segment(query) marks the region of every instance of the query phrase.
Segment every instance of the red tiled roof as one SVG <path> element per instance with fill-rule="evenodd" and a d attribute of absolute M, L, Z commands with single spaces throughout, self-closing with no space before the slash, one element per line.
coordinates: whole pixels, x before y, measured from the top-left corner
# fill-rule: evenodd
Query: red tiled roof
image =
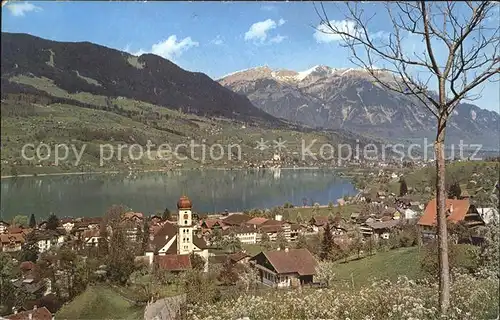
<path fill-rule="evenodd" d="M 281 231 L 282 229 L 281 225 L 264 225 L 259 228 L 259 232 L 263 232 L 272 233 Z"/>
<path fill-rule="evenodd" d="M 244 214 L 239 214 L 235 213 L 237 214 L 232 214 L 223 219 L 222 221 L 224 224 L 233 225 L 240 225 L 245 223 L 251 219 L 253 219 L 249 216 Z"/>
<path fill-rule="evenodd" d="M 7 319 L 12 320 L 50 320 L 52 319 L 52 315 L 49 310 L 45 307 L 41 307 L 36 309 L 20 312 L 16 314 L 12 314 L 4 317 Z M 30 313 L 32 317 L 30 319 Z"/>
<path fill-rule="evenodd" d="M 144 218 L 143 213 L 133 212 L 128 212 L 124 214 L 123 217 L 124 220 L 133 220 L 131 219 L 138 220 L 142 220 Z"/>
<path fill-rule="evenodd" d="M 222 221 L 218 219 L 206 219 L 200 222 L 200 226 L 204 224 L 203 223 L 210 229 L 214 227 L 217 223 L 220 225 L 222 224 Z"/>
<path fill-rule="evenodd" d="M 156 252 L 166 245 L 171 239 L 177 235 L 177 226 L 170 222 L 166 222 L 161 228 L 154 233 L 152 241 L 150 238 L 148 245 L 149 249 Z M 174 242 L 167 252 L 168 253 L 176 253 L 177 249 L 176 240 Z"/>
<path fill-rule="evenodd" d="M 5 245 L 6 245 L 12 242 L 19 243 L 24 243 L 25 241 L 24 235 L 22 233 L 18 233 L 10 234 L 12 233 L 9 233 L 5 234 L 0 234 L 0 242 Z"/>
<path fill-rule="evenodd" d="M 325 226 L 328 222 L 328 217 L 326 216 L 316 216 L 311 219 L 312 224 L 314 224 L 316 226 Z"/>
<path fill-rule="evenodd" d="M 29 261 L 25 261 L 20 264 L 20 269 L 24 271 L 29 271 L 33 269 L 34 269 L 35 265 L 33 262 Z"/>
<path fill-rule="evenodd" d="M 284 250 L 266 251 L 262 252 L 277 272 L 281 274 L 288 273 L 297 273 L 300 275 L 312 275 L 316 274 L 315 269 L 317 265 L 317 262 L 311 253 L 306 249 L 288 249 L 288 251 Z"/>
<path fill-rule="evenodd" d="M 254 217 L 246 222 L 246 224 L 253 225 L 260 225 L 268 221 L 268 219 L 263 217 Z"/>
<path fill-rule="evenodd" d="M 237 262 L 242 260 L 248 257 L 250 257 L 247 253 L 243 252 L 238 252 L 229 255 L 228 258 L 234 262 Z"/>
<path fill-rule="evenodd" d="M 191 261 L 189 255 L 167 254 L 168 255 L 156 256 L 154 257 L 154 261 L 158 266 L 160 268 L 164 270 L 175 271 L 181 271 L 191 269 Z"/>
<path fill-rule="evenodd" d="M 206 249 L 210 248 L 209 247 L 203 237 L 199 236 L 195 234 L 193 236 L 193 244 L 197 247 L 202 250 Z"/>
<path fill-rule="evenodd" d="M 462 200 L 446 199 L 446 209 L 448 210 L 452 209 L 447 219 L 452 222 L 458 222 L 464 220 L 465 216 L 469 210 L 470 204 L 469 199 Z M 425 209 L 424 213 L 420 218 L 418 224 L 428 226 L 435 226 L 437 223 L 436 219 L 437 217 L 437 202 L 435 197 L 427 205 Z"/>

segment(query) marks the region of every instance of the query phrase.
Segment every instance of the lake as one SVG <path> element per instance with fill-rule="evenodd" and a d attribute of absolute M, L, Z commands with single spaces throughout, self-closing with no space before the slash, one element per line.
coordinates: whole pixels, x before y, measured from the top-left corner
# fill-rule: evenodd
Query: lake
<path fill-rule="evenodd" d="M 51 212 L 60 217 L 101 216 L 112 204 L 123 204 L 135 211 L 150 214 L 161 212 L 168 208 L 172 211 L 176 210 L 176 203 L 180 196 L 185 194 L 192 200 L 194 212 L 221 212 L 227 209 L 231 212 L 241 211 L 254 208 L 269 208 L 289 202 L 295 205 L 302 205 L 303 198 L 325 205 L 343 196 L 356 194 L 356 189 L 348 179 L 339 177 L 333 170 L 321 169 L 262 169 L 252 170 L 183 170 L 164 172 L 154 172 L 131 174 L 102 174 L 26 177 L 1 179 L 1 219 L 9 221 L 17 214 L 30 215 L 34 213 L 38 221 L 48 216 Z"/>

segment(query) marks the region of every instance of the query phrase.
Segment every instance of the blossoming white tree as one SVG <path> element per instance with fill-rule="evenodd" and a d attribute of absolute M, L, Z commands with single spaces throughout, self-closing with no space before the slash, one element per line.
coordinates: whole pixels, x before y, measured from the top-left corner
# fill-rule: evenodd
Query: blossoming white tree
<path fill-rule="evenodd" d="M 370 24 L 375 14 L 373 10 L 365 11 L 359 2 L 347 2 L 345 6 L 345 21 L 330 21 L 323 5 L 320 10 L 315 10 L 322 21 L 317 29 L 326 35 L 338 37 L 350 53 L 352 62 L 369 72 L 377 84 L 399 94 L 408 96 L 415 101 L 415 105 L 424 106 L 436 119 L 437 129 L 434 148 L 436 162 L 437 220 L 439 247 L 440 280 L 439 285 L 441 313 L 446 313 L 450 303 L 450 283 L 447 240 L 446 217 L 445 161 L 444 145 L 447 123 L 457 105 L 464 100 L 472 101 L 480 96 L 474 91 L 487 81 L 497 80 L 500 70 L 499 41 L 498 1 L 452 1 L 440 2 L 428 1 L 408 2 L 397 1 L 383 3 L 385 10 L 389 32 L 374 32 Z M 409 36 L 422 44 L 415 50 L 404 44 Z M 435 88 L 431 88 L 431 79 L 435 80 Z"/>

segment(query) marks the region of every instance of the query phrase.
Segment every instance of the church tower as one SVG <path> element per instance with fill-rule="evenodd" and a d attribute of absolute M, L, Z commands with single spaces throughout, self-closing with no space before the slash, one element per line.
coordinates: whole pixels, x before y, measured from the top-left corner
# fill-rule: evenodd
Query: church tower
<path fill-rule="evenodd" d="M 182 196 L 177 203 L 178 213 L 178 223 L 177 246 L 177 254 L 189 254 L 194 251 L 193 240 L 193 229 L 194 229 L 192 217 L 192 203 L 187 196 Z"/>

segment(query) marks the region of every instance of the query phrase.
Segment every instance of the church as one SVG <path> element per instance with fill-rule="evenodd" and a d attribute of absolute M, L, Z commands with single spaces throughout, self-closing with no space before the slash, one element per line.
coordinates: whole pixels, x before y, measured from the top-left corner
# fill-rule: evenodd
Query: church
<path fill-rule="evenodd" d="M 195 225 L 193 221 L 192 206 L 191 200 L 187 196 L 182 196 L 177 203 L 178 214 L 176 223 L 168 221 L 164 221 L 158 229 L 151 233 L 147 249 L 145 253 L 150 265 L 156 264 L 160 268 L 174 272 L 178 272 L 191 268 L 190 254 L 193 253 L 202 257 L 205 262 L 205 271 L 208 271 L 208 246 L 203 238 L 195 233 Z"/>

